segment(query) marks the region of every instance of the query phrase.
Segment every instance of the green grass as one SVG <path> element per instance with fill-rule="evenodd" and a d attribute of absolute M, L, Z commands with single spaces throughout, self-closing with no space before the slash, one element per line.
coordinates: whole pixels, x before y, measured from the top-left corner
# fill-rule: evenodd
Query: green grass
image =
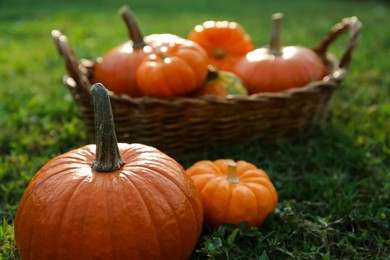
<path fill-rule="evenodd" d="M 241 227 L 222 226 L 213 230 L 205 229 L 193 254 L 193 259 L 383 259 L 390 257 L 389 221 L 390 217 L 390 134 L 390 49 L 390 6 L 384 1 L 354 1 L 304 0 L 291 2 L 279 0 L 271 1 L 180 1 L 176 0 L 158 1 L 129 1 L 145 34 L 170 32 L 185 37 L 195 24 L 208 20 L 235 20 L 244 26 L 257 46 L 267 44 L 271 14 L 280 10 L 285 13 L 283 42 L 287 45 L 296 44 L 312 47 L 316 45 L 333 24 L 345 17 L 357 15 L 364 25 L 359 46 L 354 53 L 351 67 L 346 79 L 332 100 L 328 125 L 305 138 L 281 144 L 260 140 L 240 145 L 211 147 L 180 161 L 185 167 L 200 159 L 234 158 L 247 160 L 266 170 L 277 188 L 280 201 L 276 210 L 261 227 L 249 229 Z M 53 157 L 92 141 L 83 123 L 77 116 L 77 108 L 72 98 L 61 82 L 65 69 L 50 39 L 51 29 L 60 29 L 66 34 L 79 57 L 93 58 L 101 55 L 112 47 L 127 40 L 127 33 L 117 11 L 123 1 L 67 1 L 62 3 L 46 0 L 2 0 L 0 4 L 0 221 L 0 259 L 18 259 L 13 237 L 13 220 L 19 200 L 32 177 L 43 164 Z M 338 56 L 345 48 L 345 39 L 341 39 L 329 50 Z"/>

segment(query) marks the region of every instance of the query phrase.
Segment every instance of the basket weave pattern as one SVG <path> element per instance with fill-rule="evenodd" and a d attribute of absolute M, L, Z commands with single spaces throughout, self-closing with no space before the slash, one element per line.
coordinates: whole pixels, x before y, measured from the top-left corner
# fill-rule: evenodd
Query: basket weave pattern
<path fill-rule="evenodd" d="M 118 141 L 132 143 L 136 142 L 154 146 L 169 154 L 181 154 L 196 149 L 212 145 L 219 144 L 243 142 L 259 138 L 278 140 L 299 136 L 324 123 L 331 98 L 334 92 L 340 85 L 345 76 L 350 63 L 352 52 L 357 45 L 360 33 L 361 24 L 356 17 L 344 19 L 333 27 L 322 42 L 314 50 L 321 56 L 328 67 L 329 73 L 323 80 L 312 82 L 305 87 L 287 90 L 279 93 L 261 93 L 248 96 L 230 96 L 226 97 L 206 96 L 197 98 L 179 97 L 164 99 L 146 97 L 136 98 L 110 93 Z M 95 62 L 83 59 L 78 61 L 65 36 L 58 31 L 52 31 L 52 37 L 60 55 L 64 58 L 67 73 L 64 77 L 64 83 L 72 94 L 78 106 L 80 116 L 87 126 L 93 133 L 95 127 L 94 122 L 93 100 L 89 90 Z M 349 32 L 349 42 L 339 62 L 327 54 L 328 46 L 343 32 Z"/>

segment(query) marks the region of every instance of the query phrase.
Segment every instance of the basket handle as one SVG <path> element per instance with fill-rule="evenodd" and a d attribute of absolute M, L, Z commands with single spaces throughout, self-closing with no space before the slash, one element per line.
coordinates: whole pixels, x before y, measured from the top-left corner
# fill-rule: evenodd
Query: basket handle
<path fill-rule="evenodd" d="M 362 25 L 356 16 L 345 18 L 342 21 L 333 26 L 330 32 L 326 36 L 320 44 L 316 48 L 312 49 L 320 55 L 320 56 L 325 57 L 329 46 L 337 39 L 339 35 L 349 30 L 349 39 L 345 50 L 341 57 L 339 64 L 339 68 L 343 70 L 348 70 L 351 61 L 352 53 L 354 49 L 357 45 L 359 41 Z"/>
<path fill-rule="evenodd" d="M 84 88 L 88 92 L 91 85 L 90 81 L 86 77 L 86 68 L 80 63 L 71 47 L 68 42 L 67 37 L 58 30 L 52 30 L 51 35 L 53 41 L 55 45 L 60 56 L 64 59 L 67 72 L 68 72 L 69 76 L 73 78 L 77 84 Z"/>

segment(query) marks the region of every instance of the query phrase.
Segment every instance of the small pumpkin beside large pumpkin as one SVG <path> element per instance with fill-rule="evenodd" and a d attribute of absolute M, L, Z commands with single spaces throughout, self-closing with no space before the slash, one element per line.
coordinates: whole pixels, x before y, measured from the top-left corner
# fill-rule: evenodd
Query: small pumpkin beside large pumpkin
<path fill-rule="evenodd" d="M 156 48 L 153 53 L 147 56 L 137 69 L 136 74 L 136 79 L 142 93 L 146 96 L 164 98 L 176 96 L 184 96 L 188 94 L 201 86 L 205 80 L 208 72 L 208 59 L 205 51 L 199 45 L 192 41 L 183 39 L 165 44 Z"/>
<path fill-rule="evenodd" d="M 276 190 L 269 177 L 265 171 L 248 162 L 242 160 L 236 161 L 229 159 L 221 159 L 213 161 L 207 160 L 199 161 L 188 168 L 186 172 L 193 180 L 199 192 L 203 204 L 204 214 L 204 223 L 210 227 L 214 227 L 223 224 L 230 224 L 239 225 L 244 222 L 251 226 L 257 226 L 261 225 L 269 214 L 274 211 L 277 205 L 278 197 Z"/>

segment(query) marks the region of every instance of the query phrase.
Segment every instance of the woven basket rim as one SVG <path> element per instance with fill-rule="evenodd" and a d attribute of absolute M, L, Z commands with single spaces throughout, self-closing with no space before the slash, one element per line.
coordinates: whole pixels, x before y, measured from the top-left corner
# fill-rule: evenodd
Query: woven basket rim
<path fill-rule="evenodd" d="M 340 82 L 343 81 L 347 73 L 347 70 L 343 68 L 339 68 L 338 61 L 332 56 L 328 54 L 327 61 L 330 65 L 329 68 L 330 72 L 323 79 L 310 82 L 304 86 L 300 87 L 292 88 L 277 92 L 265 92 L 246 95 L 230 95 L 226 96 L 206 95 L 197 97 L 177 96 L 165 98 L 161 98 L 145 96 L 139 97 L 134 97 L 124 94 L 118 94 L 108 90 L 109 95 L 112 100 L 135 104 L 148 103 L 170 105 L 175 106 L 175 104 L 180 104 L 185 103 L 189 104 L 194 103 L 219 103 L 230 104 L 238 102 L 256 102 L 260 100 L 289 98 L 295 95 L 299 95 L 305 92 L 317 91 L 318 88 L 327 87 L 338 87 Z M 71 88 L 80 88 L 81 86 L 70 76 L 66 73 L 63 80 L 65 85 Z"/>

